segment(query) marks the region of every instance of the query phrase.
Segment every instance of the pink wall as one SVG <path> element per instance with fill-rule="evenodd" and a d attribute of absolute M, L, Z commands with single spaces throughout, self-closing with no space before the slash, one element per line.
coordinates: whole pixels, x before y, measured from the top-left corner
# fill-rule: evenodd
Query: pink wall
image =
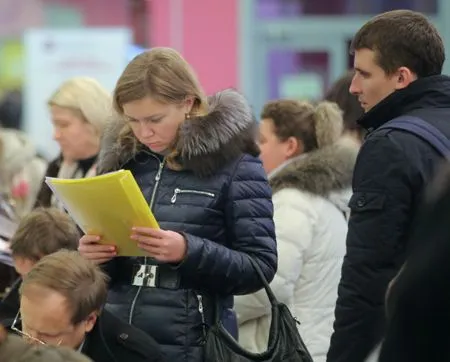
<path fill-rule="evenodd" d="M 84 24 L 88 26 L 123 26 L 129 24 L 128 7 L 129 9 L 129 0 L 49 0 L 42 0 L 43 3 L 47 5 L 68 6 L 72 7 L 78 10 L 83 14 Z M 5 0 L 0 0 L 1 2 Z"/>
<path fill-rule="evenodd" d="M 151 46 L 169 46 L 179 50 L 196 71 L 206 92 L 211 93 L 229 87 L 238 87 L 238 0 L 152 0 L 149 7 L 150 31 Z M 172 11 L 178 7 L 179 11 Z"/>

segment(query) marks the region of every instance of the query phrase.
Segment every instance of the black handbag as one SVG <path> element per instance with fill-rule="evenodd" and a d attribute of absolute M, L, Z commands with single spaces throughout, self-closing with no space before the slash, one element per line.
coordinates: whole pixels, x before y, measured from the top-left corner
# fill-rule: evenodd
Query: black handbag
<path fill-rule="evenodd" d="M 289 309 L 285 304 L 278 302 L 259 266 L 253 261 L 253 265 L 258 275 L 261 279 L 271 304 L 272 316 L 268 342 L 268 348 L 265 352 L 259 353 L 252 353 L 241 347 L 238 343 L 228 332 L 221 323 L 220 314 L 221 316 L 219 303 L 215 302 L 214 324 L 209 328 L 205 345 L 205 362 L 249 362 L 254 361 L 267 362 L 271 361 L 276 362 L 313 362 L 312 358 L 305 345 L 298 331 L 297 326 L 299 323 L 292 315 Z"/>

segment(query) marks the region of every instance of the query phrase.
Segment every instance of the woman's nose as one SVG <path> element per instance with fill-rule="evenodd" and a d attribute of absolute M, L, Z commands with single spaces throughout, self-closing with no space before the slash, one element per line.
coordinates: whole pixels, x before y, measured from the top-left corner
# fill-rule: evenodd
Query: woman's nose
<path fill-rule="evenodd" d="M 61 136 L 61 132 L 57 129 L 55 128 L 53 131 L 53 139 L 56 141 L 60 140 Z"/>
<path fill-rule="evenodd" d="M 150 137 L 154 135 L 155 133 L 153 128 L 152 125 L 147 122 L 142 122 L 140 126 L 140 130 L 143 137 Z"/>

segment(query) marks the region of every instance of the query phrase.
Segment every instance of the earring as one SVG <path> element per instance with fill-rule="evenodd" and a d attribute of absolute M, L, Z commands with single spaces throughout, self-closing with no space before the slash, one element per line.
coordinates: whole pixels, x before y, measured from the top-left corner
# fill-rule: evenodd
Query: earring
<path fill-rule="evenodd" d="M 189 113 L 186 113 L 185 115 L 185 119 L 189 120 L 191 117 Z"/>

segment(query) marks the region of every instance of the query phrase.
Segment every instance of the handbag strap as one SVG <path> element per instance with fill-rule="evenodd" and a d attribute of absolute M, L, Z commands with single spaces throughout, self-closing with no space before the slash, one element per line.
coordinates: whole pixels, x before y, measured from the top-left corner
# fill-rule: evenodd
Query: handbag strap
<path fill-rule="evenodd" d="M 279 305 L 279 303 L 272 290 L 261 268 L 257 262 L 250 256 L 248 256 L 250 263 L 256 272 L 260 280 L 261 281 L 266 292 L 269 300 L 272 307 L 273 308 Z M 217 324 L 221 322 L 221 305 L 216 297 L 215 305 L 215 309 L 214 322 Z"/>

